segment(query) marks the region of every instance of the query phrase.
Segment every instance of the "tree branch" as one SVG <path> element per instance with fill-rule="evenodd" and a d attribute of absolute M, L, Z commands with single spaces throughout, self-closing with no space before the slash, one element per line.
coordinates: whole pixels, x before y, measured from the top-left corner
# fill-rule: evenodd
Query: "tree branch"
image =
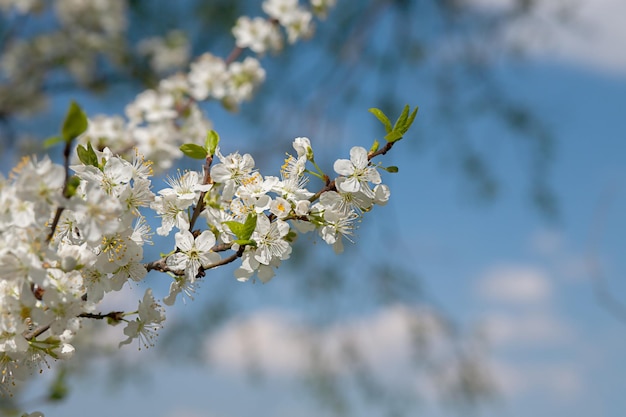
<path fill-rule="evenodd" d="M 204 198 L 207 192 L 203 191 L 200 195 L 198 202 L 195 207 L 190 222 L 189 230 L 192 231 L 195 223 L 205 206 Z M 210 176 L 210 167 L 212 163 L 213 159 L 213 155 L 207 155 L 205 162 L 204 168 L 204 172 L 203 185 L 212 184 L 212 180 Z"/>
<path fill-rule="evenodd" d="M 76 316 L 80 318 L 101 319 L 109 318 L 117 322 L 123 320 L 124 312 L 122 311 L 113 311 L 106 314 L 98 313 L 82 313 Z M 29 341 L 39 336 L 45 332 L 50 328 L 50 324 L 46 324 L 37 327 L 28 332 L 25 332 L 22 334 L 25 339 Z"/>
<path fill-rule="evenodd" d="M 65 178 L 62 193 L 63 197 L 67 199 L 68 187 L 70 176 L 69 168 L 70 154 L 73 141 L 65 141 L 65 145 L 63 153 Z M 52 239 L 52 238 L 60 220 L 61 215 L 65 208 L 61 206 L 57 208 L 52 224 L 51 223 L 50 231 L 46 239 L 46 243 L 49 243 Z"/>

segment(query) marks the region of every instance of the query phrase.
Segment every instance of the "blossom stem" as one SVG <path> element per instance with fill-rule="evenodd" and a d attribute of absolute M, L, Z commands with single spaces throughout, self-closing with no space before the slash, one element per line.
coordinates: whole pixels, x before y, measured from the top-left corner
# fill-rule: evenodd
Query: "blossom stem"
<path fill-rule="evenodd" d="M 307 169 L 305 172 L 318 178 L 322 180 L 324 180 L 324 175 L 316 172 L 311 171 Z"/>

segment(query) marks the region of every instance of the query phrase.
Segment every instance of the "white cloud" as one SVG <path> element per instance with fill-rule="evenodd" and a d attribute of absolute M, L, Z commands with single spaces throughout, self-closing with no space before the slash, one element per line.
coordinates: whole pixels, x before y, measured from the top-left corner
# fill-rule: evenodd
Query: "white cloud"
<path fill-rule="evenodd" d="M 545 270 L 534 265 L 498 265 L 487 270 L 477 282 L 478 299 L 483 309 L 483 328 L 488 344 L 493 347 L 490 367 L 497 386 L 507 399 L 522 400 L 544 395 L 564 403 L 568 402 L 584 391 L 584 365 L 569 359 L 580 344 L 577 340 L 576 329 L 555 310 L 558 293 L 553 291 L 552 284 Z M 560 251 L 561 242 L 557 235 L 541 233 L 530 241 L 549 255 Z M 485 300 L 497 302 L 485 304 Z"/>
<path fill-rule="evenodd" d="M 207 359 L 217 367 L 232 371 L 243 372 L 253 365 L 272 375 L 285 376 L 308 371 L 311 357 L 311 345 L 320 348 L 326 359 L 331 361 L 335 370 L 340 371 L 345 360 L 343 356 L 347 342 L 357 347 L 360 355 L 374 370 L 387 374 L 397 371 L 402 372 L 409 361 L 415 328 L 418 326 L 423 334 L 430 333 L 430 342 L 437 343 L 437 332 L 441 329 L 433 315 L 427 311 L 416 311 L 403 306 L 393 306 L 368 315 L 341 321 L 327 328 L 319 329 L 306 325 L 284 311 L 273 310 L 257 311 L 247 318 L 234 320 L 228 323 L 219 331 L 206 340 L 205 351 Z"/>
<path fill-rule="evenodd" d="M 519 396 L 546 393 L 557 399 L 567 402 L 584 391 L 584 379 L 580 370 L 574 364 L 552 363 L 536 363 L 514 364 L 510 362 L 494 361 L 491 365 L 497 385 L 506 397 Z"/>
<path fill-rule="evenodd" d="M 284 311 L 256 311 L 252 317 L 232 320 L 217 333 L 211 336 L 205 343 L 205 351 L 209 360 L 219 367 L 237 371 L 245 371 L 252 365 L 257 366 L 261 364 L 266 371 L 282 374 L 302 371 L 304 364 L 304 346 L 303 342 L 306 332 L 297 322 L 294 318 Z"/>
<path fill-rule="evenodd" d="M 222 415 L 217 415 L 212 413 L 207 415 L 207 411 L 200 411 L 194 410 L 187 408 L 178 408 L 167 412 L 163 417 L 222 417 Z"/>
<path fill-rule="evenodd" d="M 175 409 L 165 414 L 165 417 L 207 417 L 207 416 L 196 411 L 184 409 Z"/>
<path fill-rule="evenodd" d="M 478 289 L 480 296 L 488 300 L 509 303 L 527 304 L 530 303 L 543 302 L 549 298 L 551 294 L 551 286 L 546 273 L 542 270 L 534 267 L 515 265 L 504 265 L 490 268 L 479 282 Z"/>
<path fill-rule="evenodd" d="M 488 314 L 485 319 L 485 330 L 490 342 L 497 346 L 508 347 L 516 347 L 527 348 L 530 346 L 538 346 L 557 345 L 567 340 L 572 335 L 568 325 L 564 323 L 552 314 L 546 311 L 540 311 L 527 314 L 516 314 L 494 313 Z"/>
<path fill-rule="evenodd" d="M 626 41 L 626 26 L 623 21 L 626 14 L 626 2 L 622 0 L 539 0 L 531 15 L 520 18 L 506 28 L 503 37 L 510 43 L 521 45 L 529 52 L 552 59 L 559 59 L 590 67 L 626 75 L 626 56 L 623 52 L 623 46 Z M 511 10 L 514 0 L 465 0 L 466 4 L 481 8 L 488 8 L 502 11 Z"/>
<path fill-rule="evenodd" d="M 591 257 L 589 253 L 577 253 L 570 250 L 571 243 L 566 240 L 562 233 L 556 230 L 546 229 L 542 229 L 534 232 L 530 237 L 529 242 L 530 249 L 537 254 L 542 256 L 544 261 L 549 264 L 549 268 L 555 277 L 568 280 L 568 282 L 581 282 L 588 283 L 590 277 L 592 277 L 596 269 L 595 260 Z"/>

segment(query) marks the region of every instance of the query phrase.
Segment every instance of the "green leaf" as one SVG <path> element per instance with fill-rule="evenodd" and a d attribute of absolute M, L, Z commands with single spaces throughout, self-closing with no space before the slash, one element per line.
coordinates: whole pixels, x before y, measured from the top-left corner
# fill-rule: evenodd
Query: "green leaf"
<path fill-rule="evenodd" d="M 400 132 L 395 130 L 385 136 L 384 139 L 388 142 L 394 142 L 400 140 L 403 136 L 404 135 Z"/>
<path fill-rule="evenodd" d="M 410 115 L 409 115 L 408 111 L 410 108 L 407 104 L 404 109 L 402 114 L 396 123 L 393 130 L 399 132 L 403 135 L 406 133 L 412 124 L 416 116 L 418 110 L 418 106 L 412 111 Z"/>
<path fill-rule="evenodd" d="M 59 136 L 52 136 L 54 137 L 47 138 L 43 143 L 44 148 L 50 148 L 58 143 L 65 141 L 65 139 L 63 137 Z"/>
<path fill-rule="evenodd" d="M 257 243 L 255 240 L 249 239 L 243 240 L 245 239 L 238 239 L 233 242 L 239 244 L 240 246 L 244 246 L 245 245 L 250 246 L 257 247 Z"/>
<path fill-rule="evenodd" d="M 88 119 L 84 112 L 76 102 L 72 101 L 69 108 L 63 124 L 61 133 L 63 138 L 66 142 L 70 142 L 80 135 L 85 132 L 88 126 Z"/>
<path fill-rule="evenodd" d="M 234 234 L 235 234 L 238 238 L 243 229 L 244 224 L 239 222 L 233 221 L 226 221 L 222 223 L 226 225 L 227 225 Z"/>
<path fill-rule="evenodd" d="M 220 139 L 218 134 L 215 130 L 210 130 L 207 135 L 207 137 L 205 143 L 205 148 L 208 152 L 209 155 L 214 155 Z"/>
<path fill-rule="evenodd" d="M 246 239 L 250 239 L 250 238 L 256 227 L 257 221 L 257 216 L 255 215 L 249 214 L 244 224 L 244 231 L 241 237 L 239 238 Z"/>
<path fill-rule="evenodd" d="M 69 392 L 69 388 L 67 382 L 66 373 L 64 369 L 61 369 L 58 373 L 54 381 L 50 384 L 49 389 L 48 396 L 48 400 L 53 401 L 58 401 L 63 400 L 67 396 Z"/>
<path fill-rule="evenodd" d="M 417 105 L 410 115 L 406 123 L 406 125 L 403 133 L 406 133 L 412 124 L 417 114 L 419 108 Z"/>
<path fill-rule="evenodd" d="M 185 155 L 194 159 L 205 159 L 207 155 L 207 150 L 203 147 L 199 145 L 191 143 L 180 145 L 180 149 Z"/>
<path fill-rule="evenodd" d="M 224 222 L 231 230 L 236 236 L 240 240 L 249 240 L 253 233 L 256 226 L 257 218 L 256 214 L 249 214 L 246 219 L 245 223 L 235 222 L 237 221 L 228 221 Z"/>
<path fill-rule="evenodd" d="M 396 121 L 392 130 L 388 132 L 386 136 L 384 137 L 387 142 L 394 142 L 400 140 L 408 130 L 412 124 L 416 116 L 418 110 L 418 106 L 409 114 L 410 109 L 410 105 L 405 105 L 401 114 Z"/>
<path fill-rule="evenodd" d="M 298 236 L 293 230 L 290 230 L 285 237 L 285 239 L 286 241 L 291 243 L 295 242 Z"/>
<path fill-rule="evenodd" d="M 380 109 L 376 108 L 370 108 L 369 111 L 371 113 L 383 124 L 387 133 L 391 132 L 392 130 L 391 122 L 388 118 Z"/>
<path fill-rule="evenodd" d="M 77 148 L 77 151 L 79 159 L 84 165 L 91 166 L 99 167 L 97 156 L 89 141 L 86 148 L 80 144 Z"/>
<path fill-rule="evenodd" d="M 388 172 L 393 173 L 397 173 L 399 169 L 398 168 L 397 166 L 390 166 L 381 168 Z"/>
<path fill-rule="evenodd" d="M 402 130 L 402 126 L 406 123 L 409 113 L 410 108 L 409 105 L 405 105 L 401 114 L 396 121 L 392 130 L 395 131 L 400 131 Z"/>
<path fill-rule="evenodd" d="M 374 140 L 374 142 L 368 152 L 370 154 L 375 152 L 379 149 L 380 145 L 381 144 L 377 141 L 379 140 Z"/>
<path fill-rule="evenodd" d="M 78 176 L 74 175 L 75 176 L 70 177 L 67 183 L 66 189 L 65 190 L 64 195 L 66 198 L 70 198 L 74 195 L 76 194 L 77 189 L 80 184 L 80 179 Z"/>

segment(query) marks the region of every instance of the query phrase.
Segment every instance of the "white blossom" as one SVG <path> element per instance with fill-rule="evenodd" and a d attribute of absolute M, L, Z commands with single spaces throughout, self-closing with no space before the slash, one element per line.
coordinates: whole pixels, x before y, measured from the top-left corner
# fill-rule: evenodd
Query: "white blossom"
<path fill-rule="evenodd" d="M 241 16 L 233 29 L 233 34 L 235 37 L 237 46 L 241 48 L 249 48 L 253 51 L 259 54 L 263 54 L 267 51 L 279 51 L 282 47 L 282 37 L 276 26 L 267 20 L 259 17 L 251 19 L 246 16 Z"/>
<path fill-rule="evenodd" d="M 368 183 L 370 182 L 376 184 L 381 183 L 381 178 L 376 168 L 370 165 L 367 152 L 364 147 L 355 146 L 350 151 L 350 160 L 342 159 L 335 161 L 334 165 L 334 169 L 338 174 L 346 176 L 347 180 L 341 182 L 338 188 L 340 191 L 352 193 L 362 192 L 369 197 L 373 197 L 373 193 Z"/>
<path fill-rule="evenodd" d="M 176 246 L 180 250 L 167 258 L 167 264 L 170 268 L 178 270 L 183 270 L 187 280 L 194 282 L 199 271 L 200 267 L 205 267 L 220 260 L 219 255 L 211 250 L 216 242 L 214 235 L 209 231 L 203 231 L 196 239 L 189 231 L 185 230 L 175 234 Z"/>

